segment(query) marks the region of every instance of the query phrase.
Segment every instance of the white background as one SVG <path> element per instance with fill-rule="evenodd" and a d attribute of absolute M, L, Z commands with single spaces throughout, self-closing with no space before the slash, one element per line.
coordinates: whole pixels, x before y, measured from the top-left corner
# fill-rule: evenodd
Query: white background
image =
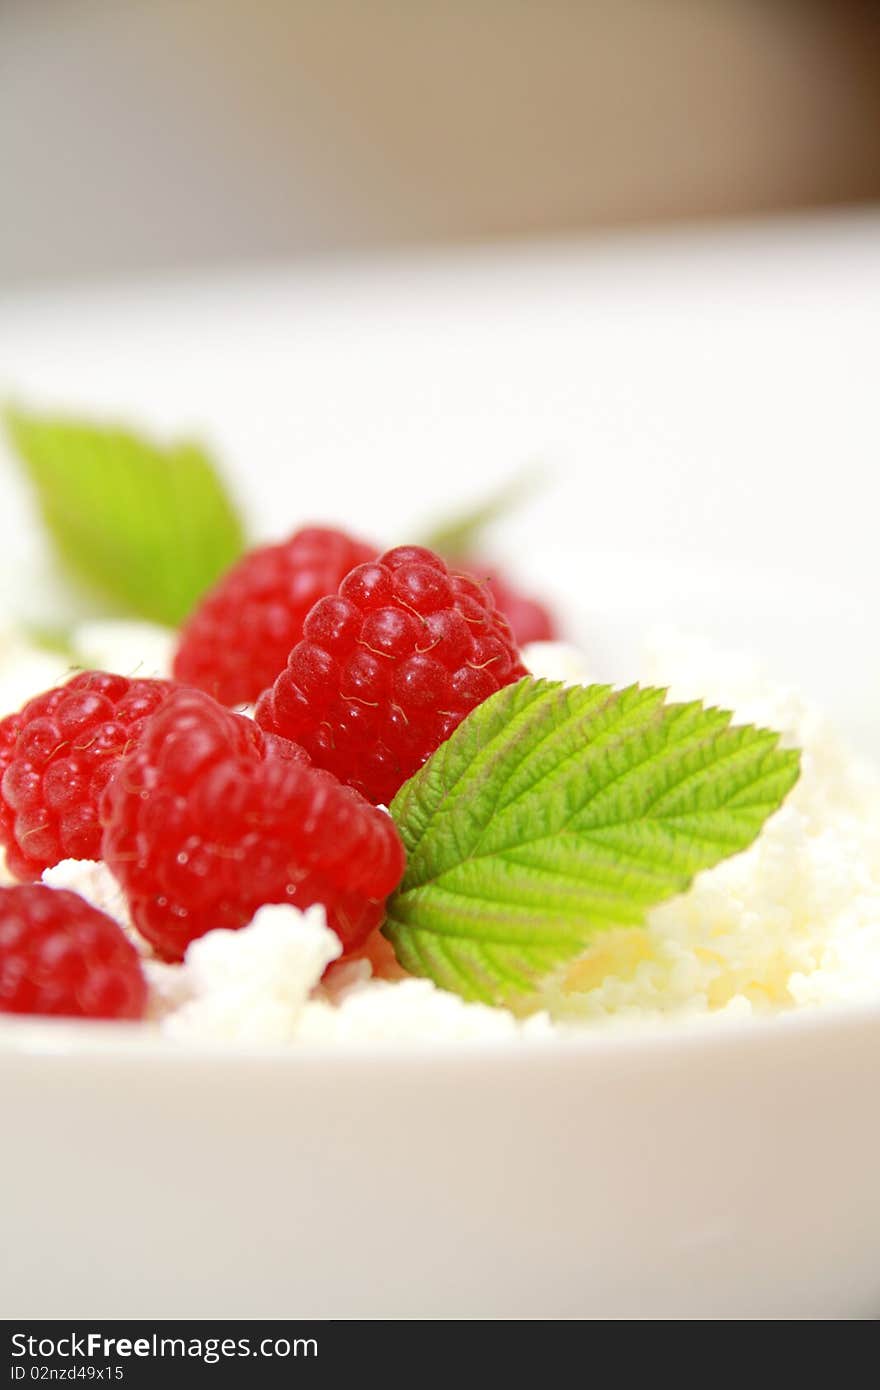
<path fill-rule="evenodd" d="M 531 582 L 559 600 L 602 676 L 637 675 L 637 637 L 656 621 L 679 623 L 764 652 L 779 675 L 806 683 L 857 736 L 879 748 L 880 659 L 876 641 L 880 319 L 880 220 L 867 214 L 709 233 L 415 256 L 305 270 L 248 272 L 0 298 L 0 392 L 30 404 L 116 414 L 166 435 L 195 431 L 215 446 L 258 535 L 279 535 L 305 519 L 335 519 L 380 540 L 401 540 L 437 514 L 479 497 L 522 465 L 540 461 L 549 480 L 537 502 L 498 531 L 497 547 Z M 11 463 L 0 458 L 0 580 L 3 605 L 32 610 L 56 603 L 32 579 L 42 562 L 38 535 Z"/>

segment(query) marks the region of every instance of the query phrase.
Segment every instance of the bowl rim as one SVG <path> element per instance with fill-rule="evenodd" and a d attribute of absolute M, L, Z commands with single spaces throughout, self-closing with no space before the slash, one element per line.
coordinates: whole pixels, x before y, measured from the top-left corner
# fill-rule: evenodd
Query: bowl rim
<path fill-rule="evenodd" d="M 753 1049 L 765 1052 L 777 1045 L 786 1048 L 862 1034 L 875 1040 L 880 1056 L 880 1002 L 879 998 L 797 1008 L 761 1016 L 702 1014 L 686 1019 L 646 1020 L 629 1027 L 622 1023 L 541 1036 L 461 1039 L 387 1039 L 273 1043 L 168 1037 L 149 1023 L 92 1021 L 0 1015 L 0 1077 L 16 1064 L 88 1062 L 100 1066 L 153 1064 L 171 1069 L 186 1063 L 226 1070 L 240 1067 L 299 1072 L 325 1067 L 342 1068 L 417 1062 L 420 1067 L 469 1069 L 476 1060 L 499 1069 L 537 1060 L 577 1065 L 587 1071 L 622 1063 L 684 1062 L 701 1053 L 717 1054 Z"/>

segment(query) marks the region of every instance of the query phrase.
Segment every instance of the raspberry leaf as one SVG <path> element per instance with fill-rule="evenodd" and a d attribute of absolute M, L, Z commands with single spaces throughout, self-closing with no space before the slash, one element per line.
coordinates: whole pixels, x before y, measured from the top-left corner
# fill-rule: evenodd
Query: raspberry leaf
<path fill-rule="evenodd" d="M 186 616 L 200 595 L 243 551 L 243 531 L 238 515 L 209 457 L 197 444 L 182 442 L 162 447 L 124 429 L 9 410 L 5 416 L 9 437 L 36 492 L 41 511 L 59 556 L 70 572 L 128 614 L 175 626 Z"/>
<path fill-rule="evenodd" d="M 389 902 L 385 930 L 403 967 L 469 999 L 506 1004 L 532 992 L 543 978 L 584 951 L 598 931 L 614 926 L 641 924 L 649 907 L 687 889 L 696 873 L 747 847 L 799 777 L 799 752 L 779 748 L 777 733 L 751 726 L 732 726 L 730 713 L 697 703 L 667 704 L 663 689 L 573 686 L 527 678 L 498 692 L 472 712 L 394 799 L 391 809 L 409 856 L 404 880 Z"/>

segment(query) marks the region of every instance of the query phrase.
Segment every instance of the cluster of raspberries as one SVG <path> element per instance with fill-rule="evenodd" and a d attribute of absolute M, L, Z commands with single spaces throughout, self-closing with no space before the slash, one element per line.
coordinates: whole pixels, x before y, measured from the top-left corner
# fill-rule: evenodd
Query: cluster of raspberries
<path fill-rule="evenodd" d="M 265 903 L 322 904 L 346 954 L 357 952 L 383 920 L 385 901 L 404 873 L 404 849 L 391 817 L 382 808 L 469 712 L 491 694 L 526 674 L 510 624 L 497 607 L 490 584 L 454 570 L 424 547 L 399 547 L 382 554 L 339 532 L 310 527 L 282 545 L 251 551 L 205 598 L 182 631 L 171 681 L 135 679 L 90 670 L 39 696 L 0 723 L 0 843 L 18 887 L 0 889 L 0 1011 L 128 1018 L 142 1016 L 146 992 L 137 952 L 114 921 L 76 896 L 37 884 L 43 870 L 67 858 L 105 860 L 123 889 L 133 923 L 159 957 L 179 961 L 190 941 L 213 928 L 239 928 Z M 255 703 L 254 720 L 229 707 Z M 519 613 L 534 635 L 535 613 Z"/>

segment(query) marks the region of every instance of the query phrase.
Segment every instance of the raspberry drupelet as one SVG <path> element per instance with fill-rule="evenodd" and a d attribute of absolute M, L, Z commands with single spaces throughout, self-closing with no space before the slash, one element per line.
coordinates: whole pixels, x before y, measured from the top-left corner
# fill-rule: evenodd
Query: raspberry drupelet
<path fill-rule="evenodd" d="M 124 889 L 134 924 L 163 958 L 180 959 L 190 941 L 214 928 L 236 929 L 247 924 L 261 905 L 286 902 L 301 909 L 320 902 L 346 953 L 356 950 L 384 917 L 384 901 L 400 880 L 404 867 L 404 850 L 392 819 L 327 773 L 311 767 L 302 748 L 262 731 L 255 723 L 223 707 L 202 691 L 179 689 L 147 724 L 137 747 L 119 763 L 102 799 L 103 857 Z"/>
<path fill-rule="evenodd" d="M 68 683 L 37 696 L 17 712 L 0 721 L 0 843 L 6 851 L 7 867 L 15 878 L 26 881 L 38 878 L 43 870 L 66 858 L 93 859 L 100 858 L 101 828 L 98 815 L 98 802 L 116 760 L 136 742 L 145 719 L 161 705 L 173 688 L 170 682 L 130 678 L 98 671 L 77 673 Z"/>
<path fill-rule="evenodd" d="M 75 893 L 33 884 L 0 888 L 0 1012 L 111 1019 L 139 1019 L 144 1013 L 147 991 L 138 953 L 117 923 Z"/>
<path fill-rule="evenodd" d="M 398 789 L 454 730 L 468 712 L 500 688 L 527 675 L 508 624 L 496 608 L 488 588 L 466 575 L 450 571 L 441 558 L 423 547 L 405 546 L 388 551 L 379 560 L 358 565 L 343 580 L 336 595 L 320 599 L 305 619 L 302 640 L 292 649 L 285 669 L 257 703 L 256 719 L 264 729 L 302 744 L 316 765 L 326 768 L 375 803 L 389 804 Z"/>
<path fill-rule="evenodd" d="M 226 705 L 253 703 L 283 668 L 292 647 L 301 637 L 304 618 L 318 598 L 334 592 L 349 569 L 375 556 L 377 549 L 338 530 L 320 527 L 302 528 L 283 543 L 256 548 L 236 563 L 204 597 L 184 626 L 174 662 L 174 675 L 180 681 L 204 690 Z"/>

